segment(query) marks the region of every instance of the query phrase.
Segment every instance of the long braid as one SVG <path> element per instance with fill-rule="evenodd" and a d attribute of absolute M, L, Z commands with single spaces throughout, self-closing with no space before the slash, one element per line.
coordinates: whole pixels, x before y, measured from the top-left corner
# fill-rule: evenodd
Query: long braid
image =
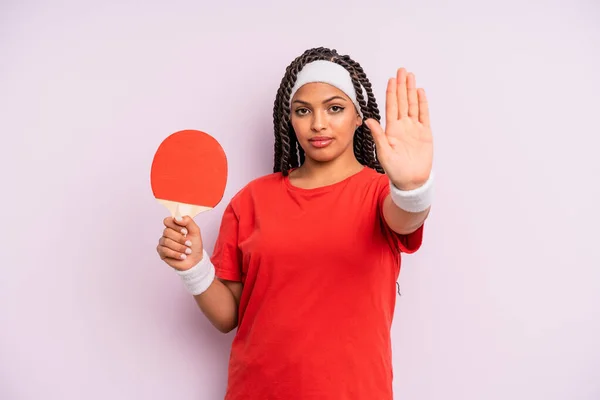
<path fill-rule="evenodd" d="M 372 90 L 372 86 L 360 64 L 353 60 L 348 56 L 342 56 L 342 58 L 350 67 L 354 72 L 358 81 L 365 89 L 368 99 L 368 105 L 366 105 L 360 100 L 364 98 L 360 86 L 358 86 L 353 74 L 352 79 L 359 103 L 365 119 L 372 118 L 379 122 L 381 119 L 378 108 L 377 103 Z M 364 123 L 357 131 L 355 138 L 355 142 L 359 142 L 360 147 L 358 151 L 365 157 L 363 164 L 368 166 L 382 173 L 384 172 L 376 156 L 375 144 L 370 130 Z M 357 152 L 355 148 L 355 153 Z"/>
<path fill-rule="evenodd" d="M 335 49 L 320 47 L 308 50 L 298 57 L 287 67 L 286 72 L 282 80 L 274 102 L 273 115 L 275 140 L 274 147 L 274 163 L 273 172 L 281 172 L 284 176 L 288 174 L 289 169 L 302 165 L 305 160 L 305 154 L 298 142 L 290 122 L 290 109 L 289 104 L 291 91 L 296 81 L 299 71 L 307 64 L 316 60 L 329 60 L 339 64 L 349 71 L 356 94 L 358 103 L 365 118 L 373 118 L 380 122 L 380 116 L 376 101 L 372 91 L 372 87 L 361 66 L 348 56 L 340 56 Z M 355 132 L 353 149 L 355 156 L 360 163 L 376 170 L 380 173 L 384 172 L 377 158 L 372 134 L 366 125 L 362 124 Z M 361 85 L 366 89 L 368 104 L 363 95 Z"/>
<path fill-rule="evenodd" d="M 294 135 L 295 136 L 290 136 L 290 142 L 289 163 L 290 167 L 294 168 L 299 166 L 298 155 L 298 148 L 302 148 L 301 147 L 298 142 L 296 136 Z"/>
<path fill-rule="evenodd" d="M 281 135 L 275 134 L 274 153 L 274 164 L 277 165 L 282 156 L 282 146 Z M 277 127 L 280 122 L 280 118 L 279 107 L 276 101 L 273 108 L 273 116 L 274 126 Z M 281 90 L 281 86 L 276 94 L 279 98 Z"/>

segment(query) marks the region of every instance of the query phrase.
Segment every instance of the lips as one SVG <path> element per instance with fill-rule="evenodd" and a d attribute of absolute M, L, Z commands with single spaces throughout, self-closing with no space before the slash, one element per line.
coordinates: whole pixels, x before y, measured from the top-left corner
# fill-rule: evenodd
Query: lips
<path fill-rule="evenodd" d="M 318 148 L 323 148 L 327 146 L 331 143 L 333 139 L 330 137 L 323 136 L 320 136 L 309 139 L 309 141 L 313 147 Z"/>

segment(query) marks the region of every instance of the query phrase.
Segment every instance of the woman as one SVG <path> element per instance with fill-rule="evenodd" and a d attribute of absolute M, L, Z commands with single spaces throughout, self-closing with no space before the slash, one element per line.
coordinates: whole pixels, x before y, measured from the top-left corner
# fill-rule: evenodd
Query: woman
<path fill-rule="evenodd" d="M 359 64 L 334 50 L 316 48 L 307 51 L 290 64 L 281 83 L 274 104 L 275 153 L 274 172 L 251 182 L 234 196 L 226 208 L 212 257 L 203 249 L 199 228 L 191 218 L 165 219 L 165 229 L 157 249 L 162 259 L 176 270 L 206 316 L 217 329 L 226 333 L 237 327 L 231 350 L 226 399 L 392 399 L 392 365 L 390 331 L 395 304 L 396 284 L 400 269 L 400 254 L 415 252 L 421 245 L 424 222 L 429 212 L 432 194 L 432 174 L 433 146 L 425 91 L 416 88 L 414 75 L 399 69 L 395 78 L 389 80 L 386 95 L 386 128 L 379 124 L 380 116 L 370 83 Z"/>

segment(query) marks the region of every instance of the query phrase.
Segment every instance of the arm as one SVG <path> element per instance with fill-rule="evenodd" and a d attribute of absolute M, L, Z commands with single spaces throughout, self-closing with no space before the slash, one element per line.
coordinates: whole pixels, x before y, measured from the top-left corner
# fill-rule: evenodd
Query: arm
<path fill-rule="evenodd" d="M 238 311 L 239 303 L 243 286 L 241 282 L 236 282 L 218 279 L 214 279 L 208 289 L 203 293 L 194 296 L 195 301 L 203 313 L 213 325 L 220 331 L 224 333 L 228 333 L 237 327 L 238 321 Z"/>
<path fill-rule="evenodd" d="M 239 318 L 238 313 L 243 286 L 241 279 L 241 260 L 237 251 L 238 233 L 239 229 L 238 218 L 231 203 L 225 209 L 214 250 L 213 257 L 206 256 L 208 262 L 215 271 L 215 277 L 204 293 L 194 295 L 194 299 L 203 313 L 218 330 L 227 334 L 238 326 Z M 221 272 L 217 275 L 216 268 Z"/>
<path fill-rule="evenodd" d="M 242 283 L 220 279 L 216 276 L 215 269 L 210 258 L 204 249 L 199 228 L 193 219 L 187 216 L 180 221 L 173 218 L 165 218 L 164 223 L 166 227 L 157 247 L 157 251 L 162 259 L 175 270 L 193 296 L 198 306 L 211 323 L 221 332 L 226 333 L 234 329 L 238 323 L 238 310 L 242 289 Z"/>
<path fill-rule="evenodd" d="M 417 230 L 424 222 L 429 215 L 430 207 L 423 211 L 414 213 L 406 211 L 398 207 L 392 200 L 391 195 L 388 195 L 384 201 L 383 208 L 383 216 L 388 226 L 395 232 L 399 234 L 409 234 Z"/>

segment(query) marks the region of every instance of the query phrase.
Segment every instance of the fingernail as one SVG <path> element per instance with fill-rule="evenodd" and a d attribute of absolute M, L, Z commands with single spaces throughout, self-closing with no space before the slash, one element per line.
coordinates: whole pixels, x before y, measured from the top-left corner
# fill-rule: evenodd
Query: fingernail
<path fill-rule="evenodd" d="M 185 251 L 185 253 L 189 255 L 190 254 L 192 253 L 192 250 L 189 248 L 188 247 Z"/>
<path fill-rule="evenodd" d="M 183 220 L 181 216 L 176 216 L 175 219 L 176 220 L 180 222 Z"/>
<path fill-rule="evenodd" d="M 181 231 L 181 232 L 183 235 L 187 235 L 188 232 L 186 228 L 182 228 Z"/>
<path fill-rule="evenodd" d="M 187 255 L 185 254 L 181 254 L 180 258 L 182 259 L 186 259 L 187 257 Z"/>
<path fill-rule="evenodd" d="M 187 246 L 191 246 L 192 244 L 193 243 L 189 240 L 185 242 L 186 247 Z"/>

